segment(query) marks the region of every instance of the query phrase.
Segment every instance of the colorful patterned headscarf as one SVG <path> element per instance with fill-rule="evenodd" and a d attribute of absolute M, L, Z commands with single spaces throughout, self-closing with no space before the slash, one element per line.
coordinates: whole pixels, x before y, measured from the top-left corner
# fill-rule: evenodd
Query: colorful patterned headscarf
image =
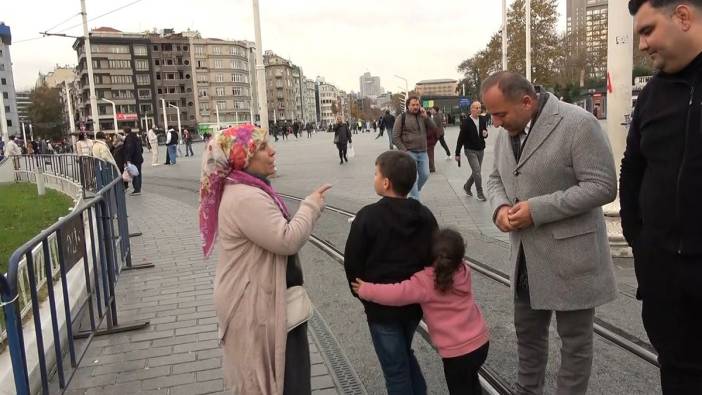
<path fill-rule="evenodd" d="M 203 253 L 207 256 L 211 255 L 216 237 L 218 224 L 218 212 L 224 186 L 227 182 L 248 184 L 261 188 L 271 196 L 287 218 L 287 208 L 270 186 L 257 178 L 242 171 L 248 166 L 251 159 L 262 143 L 266 142 L 267 132 L 250 124 L 231 127 L 214 136 L 207 145 L 203 154 L 200 191 L 200 200 L 199 215 L 200 231 L 203 242 Z"/>

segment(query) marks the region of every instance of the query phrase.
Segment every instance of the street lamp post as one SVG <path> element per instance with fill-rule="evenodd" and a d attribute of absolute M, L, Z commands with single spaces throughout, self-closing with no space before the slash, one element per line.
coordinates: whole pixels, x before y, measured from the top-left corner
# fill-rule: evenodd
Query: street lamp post
<path fill-rule="evenodd" d="M 264 130 L 268 130 L 268 115 L 267 98 L 265 72 L 265 66 L 263 62 L 260 22 L 259 4 L 259 0 L 253 0 L 253 6 L 256 48 L 256 74 L 258 90 L 258 104 L 261 126 Z"/>
<path fill-rule="evenodd" d="M 168 106 L 176 109 L 177 111 L 177 125 L 178 129 L 179 143 L 177 144 L 181 145 L 182 143 L 181 124 L 180 111 L 179 107 L 171 104 L 168 104 Z"/>
<path fill-rule="evenodd" d="M 502 49 L 502 69 L 507 71 L 507 11 L 506 0 L 502 0 L 502 45 L 501 43 Z"/>
<path fill-rule="evenodd" d="M 118 131 L 118 126 L 117 111 L 115 102 L 112 101 L 101 97 L 101 101 L 104 101 L 111 104 L 113 109 L 113 120 L 115 135 Z"/>
<path fill-rule="evenodd" d="M 75 132 L 76 134 L 75 124 L 73 116 L 73 111 L 71 98 L 70 93 L 67 81 L 64 84 L 64 90 L 66 98 L 69 125 L 71 136 L 71 140 L 72 144 L 75 144 L 75 137 L 76 139 Z"/>
<path fill-rule="evenodd" d="M 531 56 L 531 0 L 526 0 L 526 15 L 525 17 L 526 35 L 526 80 L 532 81 Z"/>
<path fill-rule="evenodd" d="M 217 131 L 221 130 L 220 121 L 219 109 L 217 104 L 215 101 L 216 122 L 217 126 Z"/>
<path fill-rule="evenodd" d="M 30 123 L 29 122 L 30 136 L 31 140 L 34 141 L 33 130 L 33 125 Z"/>
<path fill-rule="evenodd" d="M 165 99 L 161 98 L 162 110 L 164 126 L 164 131 L 168 131 L 168 127 L 166 110 L 166 106 Z"/>
<path fill-rule="evenodd" d="M 27 146 L 27 141 L 26 134 L 25 123 L 23 122 L 22 121 L 21 126 L 23 136 L 23 140 L 25 145 L 25 149 Z"/>
<path fill-rule="evenodd" d="M 87 20 L 87 16 L 85 0 L 81 0 L 81 11 L 83 28 L 84 38 L 84 50 L 86 57 L 86 62 L 88 73 L 88 77 L 90 96 L 91 110 L 91 114 L 93 121 L 93 136 L 95 139 L 95 135 L 100 129 L 100 125 L 97 104 L 97 97 L 95 91 L 95 86 L 93 73 L 91 48 Z"/>

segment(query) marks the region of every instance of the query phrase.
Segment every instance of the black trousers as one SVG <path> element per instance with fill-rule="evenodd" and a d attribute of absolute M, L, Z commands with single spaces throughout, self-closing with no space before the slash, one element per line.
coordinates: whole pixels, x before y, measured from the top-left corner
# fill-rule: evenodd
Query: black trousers
<path fill-rule="evenodd" d="M 311 365 L 307 332 L 307 322 L 288 332 L 285 358 L 286 358 L 284 378 L 284 384 L 283 395 L 311 395 Z"/>
<path fill-rule="evenodd" d="M 639 284 L 638 295 L 642 300 L 642 316 L 644 327 L 653 346 L 659 354 L 658 360 L 661 366 L 661 381 L 663 394 L 685 395 L 690 394 L 702 394 L 702 256 L 684 256 L 658 247 L 656 241 L 646 235 L 646 230 L 635 244 L 634 250 L 636 275 Z"/>
<path fill-rule="evenodd" d="M 345 143 L 337 143 L 336 145 L 338 150 L 340 161 L 344 161 L 344 160 L 348 161 L 347 158 L 347 149 L 348 145 Z"/>
<path fill-rule="evenodd" d="M 483 393 L 479 382 L 478 371 L 485 361 L 487 357 L 489 348 L 489 343 L 486 344 L 472 352 L 459 357 L 447 358 L 442 358 L 445 376 L 450 395 L 479 395 Z"/>

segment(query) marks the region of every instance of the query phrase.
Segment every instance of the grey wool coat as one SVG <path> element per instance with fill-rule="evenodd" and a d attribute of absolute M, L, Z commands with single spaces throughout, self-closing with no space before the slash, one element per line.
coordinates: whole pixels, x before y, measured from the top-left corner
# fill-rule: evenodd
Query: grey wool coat
<path fill-rule="evenodd" d="M 499 208 L 504 205 L 513 205 L 518 201 L 528 201 L 534 224 L 528 228 L 510 232 L 511 248 L 510 260 L 515 264 L 512 285 L 516 284 L 516 262 L 520 244 L 523 245 L 529 282 L 529 293 L 532 309 L 564 311 L 592 308 L 614 300 L 617 292 L 607 234 L 601 206 L 614 200 L 617 194 L 616 175 L 612 152 L 606 135 L 593 115 L 576 106 L 559 101 L 554 95 L 550 95 L 536 122 L 531 128 L 518 164 L 515 160 L 508 131 L 501 129 L 496 140 L 494 165 L 487 184 L 490 203 L 495 217 Z"/>

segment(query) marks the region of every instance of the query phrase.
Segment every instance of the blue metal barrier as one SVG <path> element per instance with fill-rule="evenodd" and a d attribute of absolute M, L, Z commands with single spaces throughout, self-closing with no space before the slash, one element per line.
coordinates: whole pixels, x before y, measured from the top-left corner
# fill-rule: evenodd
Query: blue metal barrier
<path fill-rule="evenodd" d="M 6 276 L 0 276 L 0 306 L 3 310 L 7 332 L 7 342 L 11 359 L 16 392 L 22 395 L 28 395 L 32 391 L 22 324 L 21 312 L 23 308 L 20 292 L 21 271 L 26 270 L 30 295 L 42 394 L 49 394 L 50 367 L 47 362 L 42 321 L 50 319 L 56 372 L 61 393 L 67 389 L 76 370 L 87 350 L 94 336 L 144 328 L 149 322 L 118 326 L 115 287 L 121 270 L 132 267 L 124 185 L 118 170 L 111 164 L 94 158 L 71 155 L 34 155 L 16 158 L 20 164 L 16 172 L 18 181 L 30 181 L 32 172 L 36 178 L 45 174 L 71 181 L 82 186 L 84 201 L 78 208 L 17 249 L 11 256 Z M 40 315 L 37 275 L 44 275 L 50 316 Z M 74 326 L 81 323 L 86 317 L 89 321 L 90 330 L 74 333 Z M 54 285 L 60 278 L 62 299 L 55 294 Z M 42 259 L 35 262 L 36 248 L 42 252 Z M 76 339 L 86 339 L 76 351 Z M 64 365 L 65 356 L 70 364 L 70 369 Z M 72 302 L 70 292 L 73 288 L 74 294 Z M 63 318 L 65 329 L 59 324 Z M 52 269 L 58 263 L 59 270 Z M 63 309 L 56 306 L 62 302 Z M 84 316 L 86 305 L 88 317 Z M 68 283 L 69 276 L 73 284 Z"/>

